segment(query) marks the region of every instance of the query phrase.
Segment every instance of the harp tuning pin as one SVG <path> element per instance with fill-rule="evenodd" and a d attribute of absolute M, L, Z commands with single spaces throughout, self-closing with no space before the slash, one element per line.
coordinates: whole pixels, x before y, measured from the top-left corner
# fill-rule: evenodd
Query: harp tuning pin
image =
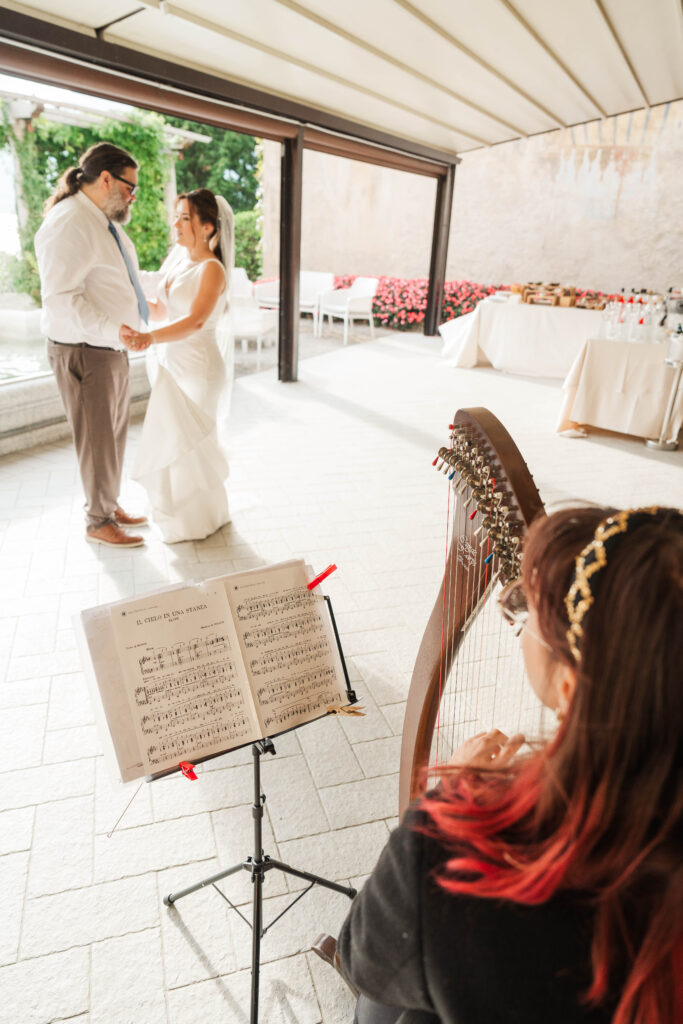
<path fill-rule="evenodd" d="M 479 508 L 475 508 L 469 515 L 469 519 L 470 521 L 474 519 L 477 514 Z"/>
<path fill-rule="evenodd" d="M 489 554 L 484 558 L 484 564 L 487 565 L 491 562 L 494 556 L 493 552 Z"/>
<path fill-rule="evenodd" d="M 454 469 L 449 473 L 448 478 L 449 479 L 447 480 L 452 481 L 456 474 L 456 472 Z"/>

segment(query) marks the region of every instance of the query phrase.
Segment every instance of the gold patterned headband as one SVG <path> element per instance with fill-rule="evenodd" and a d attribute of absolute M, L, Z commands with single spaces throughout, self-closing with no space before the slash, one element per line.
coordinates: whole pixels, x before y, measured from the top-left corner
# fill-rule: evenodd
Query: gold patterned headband
<path fill-rule="evenodd" d="M 570 625 L 566 635 L 574 659 L 578 663 L 581 658 L 579 643 L 583 637 L 583 620 L 594 600 L 590 581 L 606 564 L 608 555 L 615 545 L 615 539 L 629 530 L 641 525 L 660 512 L 660 507 L 645 508 L 624 510 L 602 521 L 596 529 L 593 539 L 580 553 L 575 562 L 574 579 L 565 598 L 565 604 Z"/>

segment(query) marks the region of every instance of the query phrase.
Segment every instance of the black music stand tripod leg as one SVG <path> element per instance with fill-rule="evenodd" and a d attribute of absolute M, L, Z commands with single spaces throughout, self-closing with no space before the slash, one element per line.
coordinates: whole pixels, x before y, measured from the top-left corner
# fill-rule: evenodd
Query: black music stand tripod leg
<path fill-rule="evenodd" d="M 353 899 L 358 892 L 353 888 L 344 886 L 312 873 L 299 870 L 265 855 L 262 846 L 262 830 L 263 808 L 266 797 L 261 791 L 260 768 L 260 756 L 265 753 L 276 753 L 271 739 L 265 738 L 252 745 L 254 777 L 254 800 L 252 806 L 252 814 L 254 821 L 254 843 L 253 854 L 242 861 L 199 882 L 164 897 L 162 902 L 167 906 L 172 906 L 180 899 L 211 884 L 216 890 L 245 921 L 252 928 L 252 972 L 250 1024 L 258 1024 L 259 975 L 260 965 L 260 940 L 266 932 L 278 920 L 316 884 L 345 895 Z M 273 868 L 309 882 L 308 886 L 292 900 L 278 916 L 264 929 L 262 922 L 262 887 L 264 874 Z M 252 903 L 252 920 L 251 925 L 214 883 L 235 873 L 241 870 L 250 872 L 254 887 Z"/>

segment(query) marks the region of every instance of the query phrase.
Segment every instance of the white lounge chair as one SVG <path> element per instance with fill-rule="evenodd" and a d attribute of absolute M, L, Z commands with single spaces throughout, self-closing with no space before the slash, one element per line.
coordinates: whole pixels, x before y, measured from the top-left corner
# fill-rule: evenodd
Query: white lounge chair
<path fill-rule="evenodd" d="M 253 295 L 257 303 L 261 308 L 274 309 L 279 309 L 279 289 L 280 285 L 279 278 L 273 280 L 264 282 L 258 282 L 253 285 Z"/>
<path fill-rule="evenodd" d="M 233 335 L 236 341 L 240 341 L 243 354 L 247 353 L 249 341 L 255 341 L 257 353 L 257 370 L 260 370 L 262 345 L 268 340 L 275 342 L 277 338 L 278 318 L 277 309 L 263 309 L 254 296 L 255 287 L 249 279 L 244 268 L 233 268 L 231 287 L 231 302 L 230 309 Z"/>
<path fill-rule="evenodd" d="M 326 272 L 300 271 L 299 280 L 299 313 L 309 313 L 313 315 L 314 332 L 317 336 L 319 329 L 319 319 L 318 308 L 320 296 L 334 288 L 334 274 Z M 272 281 L 254 284 L 254 296 L 257 302 L 262 308 L 271 309 L 279 309 L 279 291 L 280 283 L 279 279 Z"/>
<path fill-rule="evenodd" d="M 350 288 L 331 291 L 320 297 L 319 310 L 319 318 L 322 332 L 322 325 L 326 315 L 331 325 L 333 316 L 344 320 L 344 344 L 348 344 L 349 323 L 353 324 L 355 320 L 369 320 L 371 338 L 374 337 L 374 324 L 372 308 L 373 301 L 379 283 L 377 278 L 371 277 L 357 277 Z"/>

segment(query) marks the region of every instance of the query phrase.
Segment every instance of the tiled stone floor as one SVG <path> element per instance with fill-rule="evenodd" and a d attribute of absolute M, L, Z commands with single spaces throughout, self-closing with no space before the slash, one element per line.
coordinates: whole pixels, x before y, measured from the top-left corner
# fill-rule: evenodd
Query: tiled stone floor
<path fill-rule="evenodd" d="M 198 783 L 178 778 L 143 786 L 111 838 L 106 837 L 132 793 L 109 783 L 74 641 L 71 617 L 81 609 L 181 579 L 199 579 L 293 556 L 305 555 L 316 569 L 337 562 L 329 586 L 353 683 L 369 712 L 363 720 L 323 720 L 276 741 L 277 755 L 262 765 L 266 802 L 265 848 L 273 856 L 345 883 L 364 880 L 396 819 L 398 758 L 404 701 L 418 642 L 436 593 L 443 554 L 445 483 L 430 465 L 457 407 L 486 405 L 503 420 L 524 453 L 546 502 L 577 497 L 626 505 L 656 501 L 683 505 L 683 455 L 650 452 L 637 440 L 605 435 L 567 441 L 552 432 L 561 400 L 559 383 L 504 376 L 490 369 L 457 370 L 441 364 L 436 339 L 388 334 L 305 360 L 298 385 L 280 385 L 271 370 L 236 381 L 230 425 L 232 523 L 206 542 L 164 546 L 151 530 L 146 548 L 125 552 L 87 545 L 83 539 L 80 486 L 70 442 L 49 445 L 0 460 L 0 652 L 2 727 L 0 778 L 0 1024 L 42 1024 L 63 1019 L 84 1024 L 211 1024 L 248 1021 L 250 937 L 247 927 L 212 890 L 202 890 L 166 910 L 162 896 L 243 858 L 252 848 L 250 749 L 202 765 Z M 347 908 L 346 898 L 316 888 L 268 932 L 263 942 L 261 1018 L 267 1024 L 340 1024 L 351 1020 L 352 1002 L 339 980 L 308 948 L 319 930 L 336 931 Z M 272 920 L 296 886 L 273 871 L 267 875 L 265 921 Z M 225 883 L 225 892 L 240 906 L 251 898 L 247 873 Z M 126 484 L 125 505 L 140 509 L 144 497 L 134 484 Z M 140 424 L 131 429 L 128 459 L 132 459 Z"/>

